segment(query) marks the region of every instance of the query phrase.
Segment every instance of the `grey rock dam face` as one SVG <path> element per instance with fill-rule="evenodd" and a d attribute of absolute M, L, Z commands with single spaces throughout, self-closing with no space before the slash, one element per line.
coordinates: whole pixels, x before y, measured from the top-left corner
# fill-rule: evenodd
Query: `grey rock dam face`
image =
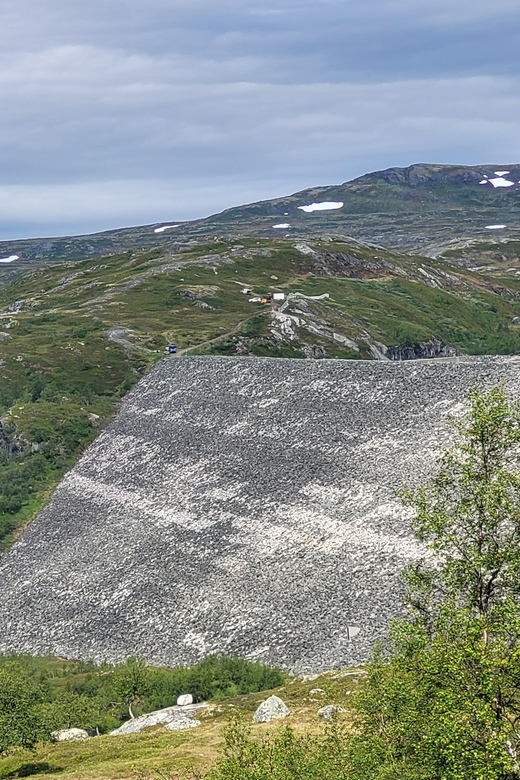
<path fill-rule="evenodd" d="M 60 484 L 50 502 L 0 563 L 0 651 L 54 654 L 71 658 L 118 661 L 134 654 L 156 664 L 190 664 L 210 653 L 239 655 L 303 672 L 346 666 L 367 660 L 375 642 L 384 636 L 390 619 L 402 613 L 399 571 L 423 553 L 409 531 L 409 517 L 394 494 L 400 487 L 419 484 L 433 473 L 440 448 L 450 440 L 449 416 L 462 414 L 468 390 L 476 386 L 490 387 L 500 382 L 516 397 L 520 372 L 520 358 L 487 358 L 401 362 L 323 361 L 241 358 L 171 358 L 162 360 L 123 401 L 119 413 Z"/>

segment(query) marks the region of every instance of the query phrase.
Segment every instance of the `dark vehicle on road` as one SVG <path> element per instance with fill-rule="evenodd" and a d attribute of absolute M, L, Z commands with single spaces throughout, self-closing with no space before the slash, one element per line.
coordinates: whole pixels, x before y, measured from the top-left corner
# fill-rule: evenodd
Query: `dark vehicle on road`
<path fill-rule="evenodd" d="M 170 344 L 168 347 L 168 352 L 169 354 L 173 354 L 177 352 L 177 348 L 175 344 Z"/>

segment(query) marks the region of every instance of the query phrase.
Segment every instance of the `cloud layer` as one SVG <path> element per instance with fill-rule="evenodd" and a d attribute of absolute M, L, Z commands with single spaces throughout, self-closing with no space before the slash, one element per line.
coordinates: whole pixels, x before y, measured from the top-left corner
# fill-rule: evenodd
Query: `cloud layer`
<path fill-rule="evenodd" d="M 275 3 L 252 0 L 142 0 L 92 0 L 86 5 L 64 0 L 4 0 L 0 9 L 0 97 L 3 119 L 0 129 L 0 232 L 2 238 L 82 232 L 144 222 L 195 218 L 241 202 L 280 195 L 308 186 L 343 181 L 373 169 L 421 161 L 504 164 L 520 160 L 518 133 L 520 65 L 515 48 L 520 9 L 516 0 L 450 0 L 279 0 Z"/>

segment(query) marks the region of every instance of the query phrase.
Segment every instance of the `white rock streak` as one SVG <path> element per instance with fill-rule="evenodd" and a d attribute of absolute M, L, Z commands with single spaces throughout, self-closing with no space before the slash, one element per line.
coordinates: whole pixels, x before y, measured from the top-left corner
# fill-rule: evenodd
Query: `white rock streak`
<path fill-rule="evenodd" d="M 343 207 L 345 203 L 341 202 L 322 202 L 320 203 L 315 203 L 303 206 L 299 206 L 298 208 L 303 211 L 307 213 L 311 213 L 315 211 L 335 210 Z"/>
<path fill-rule="evenodd" d="M 500 224 L 502 225 L 491 225 L 485 226 L 485 229 L 490 230 L 496 230 L 506 228 L 506 225 Z"/>
<path fill-rule="evenodd" d="M 17 255 L 12 255 L 8 257 L 0 259 L 0 263 L 9 263 L 13 262 L 18 259 L 19 259 L 19 256 Z"/>
<path fill-rule="evenodd" d="M 291 225 L 287 223 L 283 223 L 279 224 L 273 225 L 273 228 L 276 229 L 286 229 L 291 227 Z"/>

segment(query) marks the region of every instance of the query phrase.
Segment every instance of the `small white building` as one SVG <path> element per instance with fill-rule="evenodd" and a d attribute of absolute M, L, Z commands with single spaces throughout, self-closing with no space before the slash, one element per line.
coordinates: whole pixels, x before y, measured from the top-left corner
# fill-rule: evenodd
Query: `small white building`
<path fill-rule="evenodd" d="M 284 300 L 285 298 L 285 294 L 280 292 L 276 293 L 273 293 L 273 300 Z"/>

